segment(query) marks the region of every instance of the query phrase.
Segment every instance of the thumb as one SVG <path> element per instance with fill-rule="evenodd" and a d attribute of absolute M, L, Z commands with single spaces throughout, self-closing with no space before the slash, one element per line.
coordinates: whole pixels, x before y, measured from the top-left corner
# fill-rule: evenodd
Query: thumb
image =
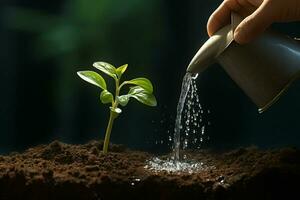
<path fill-rule="evenodd" d="M 269 27 L 272 22 L 272 15 L 271 17 L 272 12 L 266 3 L 268 1 L 264 1 L 264 2 L 257 10 L 243 20 L 237 27 L 234 32 L 234 38 L 237 43 L 244 44 L 250 42 L 261 34 Z"/>

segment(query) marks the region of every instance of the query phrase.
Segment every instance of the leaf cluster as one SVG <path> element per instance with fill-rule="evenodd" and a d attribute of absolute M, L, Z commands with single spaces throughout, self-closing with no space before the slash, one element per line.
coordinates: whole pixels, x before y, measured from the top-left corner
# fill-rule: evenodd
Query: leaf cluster
<path fill-rule="evenodd" d="M 121 78 L 127 69 L 128 65 L 129 64 L 125 64 L 117 68 L 111 64 L 104 62 L 95 62 L 92 66 L 114 79 L 116 86 L 114 95 L 108 90 L 106 82 L 104 78 L 98 73 L 94 71 L 81 71 L 77 72 L 80 78 L 91 84 L 95 85 L 101 89 L 100 99 L 103 104 L 107 104 L 111 103 L 111 110 L 120 113 L 121 111 L 117 105 L 126 106 L 131 98 L 133 98 L 142 103 L 149 106 L 156 106 L 157 104 L 156 98 L 153 94 L 153 86 L 150 80 L 146 78 L 137 78 L 127 81 L 121 82 Z M 121 89 L 126 85 L 130 85 L 129 91 L 125 94 L 121 94 Z"/>

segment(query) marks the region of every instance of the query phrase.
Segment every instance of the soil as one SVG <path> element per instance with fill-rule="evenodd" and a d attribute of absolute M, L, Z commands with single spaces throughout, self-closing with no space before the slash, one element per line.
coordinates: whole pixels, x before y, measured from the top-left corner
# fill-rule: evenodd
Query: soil
<path fill-rule="evenodd" d="M 154 156 L 148 153 L 130 150 L 120 145 L 111 145 L 109 153 L 105 155 L 101 153 L 102 143 L 93 141 L 83 145 L 71 145 L 55 141 L 47 145 L 42 145 L 29 149 L 22 153 L 13 153 L 0 157 L 0 199 L 28 199 L 32 200 L 65 199 L 154 199 L 162 200 L 167 199 L 207 199 L 211 200 L 220 199 L 237 199 L 241 200 L 248 199 L 296 199 L 299 193 L 300 167 L 300 150 L 293 148 L 266 150 L 261 150 L 254 147 L 242 148 L 226 152 L 207 151 L 187 152 L 193 158 L 213 167 L 194 174 L 182 173 L 152 172 L 144 168 L 146 160 Z"/>

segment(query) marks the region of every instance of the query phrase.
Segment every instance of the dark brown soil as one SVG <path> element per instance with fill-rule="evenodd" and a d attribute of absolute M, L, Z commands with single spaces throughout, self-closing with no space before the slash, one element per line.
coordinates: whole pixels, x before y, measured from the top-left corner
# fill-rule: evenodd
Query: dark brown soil
<path fill-rule="evenodd" d="M 32 200 L 41 199 L 45 200 L 52 199 L 151 199 L 179 199 L 183 200 L 192 199 L 237 199 L 241 200 L 248 199 L 298 199 L 300 189 L 300 150 L 291 148 L 263 151 L 253 147 L 239 149 L 225 153 L 206 151 L 190 153 L 195 159 L 215 168 L 192 174 L 184 173 L 179 174 L 162 172 L 156 173 L 144 169 L 146 159 L 148 159 L 153 155 L 143 152 L 131 151 L 119 145 L 113 145 L 107 155 L 101 154 L 102 143 L 93 141 L 84 145 L 70 145 L 55 141 L 48 145 L 42 145 L 29 149 L 23 153 L 12 153 L 7 156 L 0 156 L 0 199 L 28 199 Z"/>

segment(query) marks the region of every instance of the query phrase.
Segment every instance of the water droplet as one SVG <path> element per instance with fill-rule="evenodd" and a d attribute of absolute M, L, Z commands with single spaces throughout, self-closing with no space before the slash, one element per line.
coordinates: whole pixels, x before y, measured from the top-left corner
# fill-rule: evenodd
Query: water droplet
<path fill-rule="evenodd" d="M 186 139 L 185 138 L 183 147 L 185 150 L 188 146 L 188 140 Z"/>
<path fill-rule="evenodd" d="M 201 134 L 204 135 L 205 131 L 205 127 L 204 125 L 201 129 Z"/>
<path fill-rule="evenodd" d="M 217 179 L 218 182 L 223 183 L 224 183 L 225 179 L 225 177 L 221 175 L 221 177 L 220 175 Z"/>

